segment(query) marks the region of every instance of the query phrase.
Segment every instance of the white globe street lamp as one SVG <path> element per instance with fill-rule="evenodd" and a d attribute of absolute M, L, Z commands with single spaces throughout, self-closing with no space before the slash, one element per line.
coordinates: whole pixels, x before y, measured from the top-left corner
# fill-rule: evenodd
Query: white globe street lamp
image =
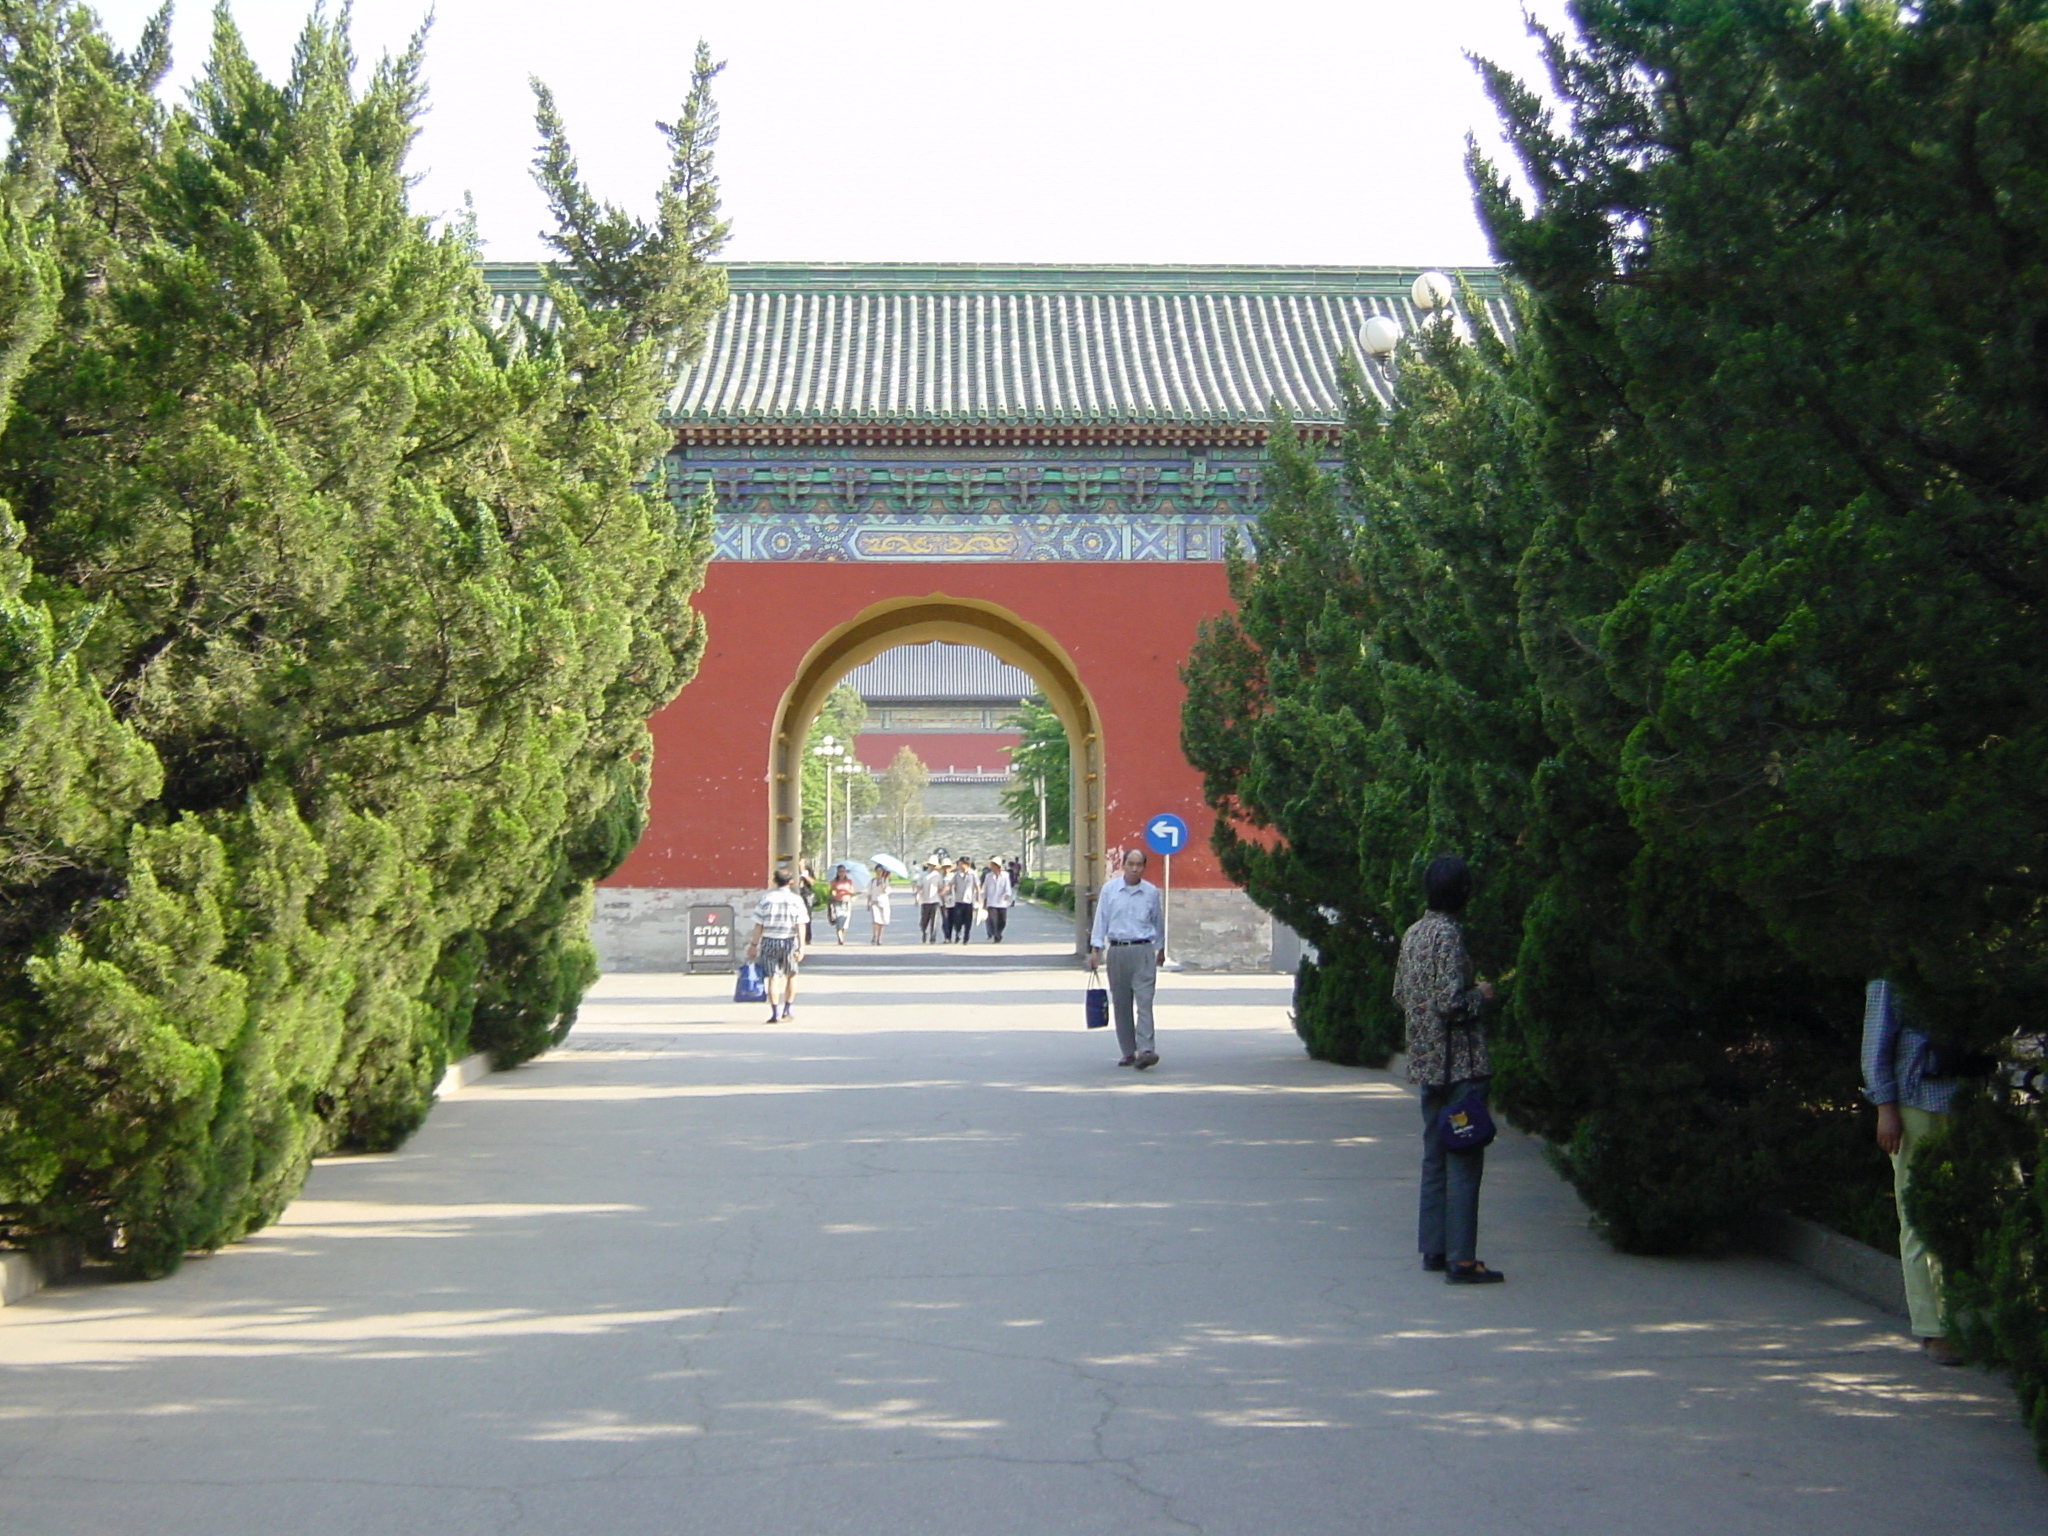
<path fill-rule="evenodd" d="M 1365 351 L 1370 355 L 1384 360 L 1392 354 L 1401 339 L 1402 333 L 1400 325 L 1389 316 L 1375 315 L 1367 320 L 1361 331 L 1360 340 Z"/>
<path fill-rule="evenodd" d="M 1445 274 L 1431 269 L 1418 275 L 1411 286 L 1411 299 L 1416 309 L 1426 314 L 1449 307 L 1455 295 L 1454 286 Z"/>

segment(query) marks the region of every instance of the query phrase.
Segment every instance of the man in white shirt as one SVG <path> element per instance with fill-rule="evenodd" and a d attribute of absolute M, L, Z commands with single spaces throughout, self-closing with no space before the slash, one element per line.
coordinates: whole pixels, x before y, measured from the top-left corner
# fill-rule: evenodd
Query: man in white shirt
<path fill-rule="evenodd" d="M 1003 942 L 1008 910 L 1012 904 L 1013 890 L 1009 874 L 998 858 L 991 857 L 981 882 L 982 904 L 985 910 L 988 935 L 992 943 Z"/>
<path fill-rule="evenodd" d="M 1108 959 L 1108 985 L 1112 1000 L 1117 1037 L 1123 1052 L 1119 1065 L 1145 1069 L 1159 1062 L 1154 1046 L 1153 1004 L 1158 966 L 1164 962 L 1162 905 L 1159 889 L 1143 878 L 1148 858 L 1143 848 L 1134 848 L 1123 854 L 1121 878 L 1106 885 L 1098 898 L 1087 961 L 1091 972 L 1100 971 L 1106 951 Z"/>
<path fill-rule="evenodd" d="M 768 1023 L 791 1018 L 797 969 L 802 956 L 801 934 L 808 914 L 800 898 L 789 889 L 791 876 L 788 870 L 776 870 L 773 887 L 760 898 L 755 909 L 755 922 L 745 958 L 758 963 L 763 971 L 769 1010 Z M 778 982 L 783 997 L 778 1009 Z"/>
<path fill-rule="evenodd" d="M 969 858 L 962 854 L 948 876 L 946 895 L 949 917 L 948 938 L 960 943 L 970 942 L 976 904 L 979 893 L 979 883 Z"/>
<path fill-rule="evenodd" d="M 929 943 L 938 941 L 939 917 L 945 879 L 936 859 L 927 859 L 913 886 L 919 910 L 921 942 Z"/>

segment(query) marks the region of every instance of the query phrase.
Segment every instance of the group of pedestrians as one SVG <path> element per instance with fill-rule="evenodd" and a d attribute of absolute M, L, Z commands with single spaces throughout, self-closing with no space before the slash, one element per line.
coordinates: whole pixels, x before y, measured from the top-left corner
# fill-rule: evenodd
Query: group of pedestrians
<path fill-rule="evenodd" d="M 888 871 L 877 866 L 863 883 L 851 865 L 842 863 L 834 866 L 826 891 L 827 919 L 838 945 L 844 946 L 856 905 L 864 906 L 869 922 L 871 944 L 882 945 L 893 915 L 893 892 Z M 807 907 L 812 898 L 809 868 L 805 866 L 794 884 L 800 884 Z"/>
<path fill-rule="evenodd" d="M 981 871 L 964 855 L 948 865 L 930 858 L 910 885 L 919 910 L 921 942 L 969 942 L 977 919 L 982 920 L 989 942 L 1003 943 L 1009 912 L 1015 900 L 1017 865 L 992 856 Z M 804 948 L 815 940 L 816 881 L 807 863 L 776 871 L 774 887 L 757 902 L 755 940 L 747 952 L 751 961 L 764 940 L 793 940 L 787 958 L 789 991 Z M 877 864 L 864 880 L 852 864 L 835 864 L 825 885 L 824 910 L 836 944 L 844 946 L 857 907 L 865 907 L 872 945 L 882 945 L 893 919 L 894 887 L 889 870 Z M 771 1008 L 771 1019 L 788 1016 Z"/>
<path fill-rule="evenodd" d="M 991 856 L 984 870 L 977 871 L 971 859 L 963 854 L 949 866 L 936 857 L 928 859 L 912 883 L 920 915 L 920 942 L 969 943 L 977 916 L 982 916 L 990 943 L 1003 943 L 1009 911 L 1015 899 L 1016 866 Z"/>

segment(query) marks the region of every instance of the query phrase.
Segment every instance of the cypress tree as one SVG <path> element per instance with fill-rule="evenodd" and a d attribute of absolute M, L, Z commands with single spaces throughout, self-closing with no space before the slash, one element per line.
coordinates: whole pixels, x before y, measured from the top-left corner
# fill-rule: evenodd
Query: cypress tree
<path fill-rule="evenodd" d="M 0 444 L 0 492 L 15 510 L 13 585 L 31 644 L 18 648 L 45 719 L 8 769 L 23 790 L 0 806 L 6 844 L 42 850 L 6 870 L 7 949 L 0 956 L 0 1216 L 17 1236 L 68 1231 L 144 1274 L 271 1220 L 321 1149 L 390 1146 L 419 1122 L 446 1059 L 476 1047 L 509 1064 L 560 1038 L 594 969 L 585 931 L 591 882 L 623 858 L 644 817 L 645 718 L 687 680 L 702 642 L 688 599 L 708 555 L 708 509 L 676 510 L 661 493 L 659 408 L 669 348 L 689 345 L 720 298 L 709 63 L 701 53 L 656 222 L 645 226 L 582 195 L 559 123 L 542 96 L 543 174 L 564 246 L 592 268 L 554 283 L 552 323 L 499 332 L 464 231 L 435 231 L 406 208 L 403 165 L 423 103 L 420 41 L 371 70 L 360 93 L 344 29 L 315 17 L 282 84 L 261 77 L 224 9 L 188 105 L 166 110 L 152 94 L 168 61 L 161 21 L 131 58 L 114 52 L 86 13 L 38 0 L 0 2 L 0 91 L 14 129 L 10 174 L 48 187 L 21 217 L 47 268 L 47 336 L 9 329 L 25 359 Z"/>
<path fill-rule="evenodd" d="M 2038 767 L 2048 743 L 2048 563 L 2048 202 L 2038 168 L 2048 156 L 2048 8 L 2038 0 L 1830 5 L 1794 0 L 1606 0 L 1574 6 L 1579 39 L 1543 38 L 1564 121 L 1499 69 L 1487 78 L 1536 197 L 1525 208 L 1484 161 L 1474 161 L 1482 213 L 1500 255 L 1531 288 L 1546 361 L 1544 474 L 1566 517 L 1544 536 L 1532 657 L 1585 758 L 1613 778 L 1614 802 L 1670 891 L 1735 899 L 1817 977 L 1892 976 L 1922 1021 L 1984 1046 L 2036 1031 L 2048 984 L 2048 788 Z M 2044 1131 L 2041 1097 L 2000 1092 L 1967 1109 L 1954 1136 L 1922 1153 L 1927 1222 L 1972 1348 L 2015 1369 L 2043 1434 L 2044 1330 L 2035 1290 L 2044 1224 L 2023 1172 Z M 1827 1071 L 1855 1055 L 1856 1011 L 1845 996 L 1806 1035 L 1807 1107 L 1836 1099 Z"/>
<path fill-rule="evenodd" d="M 1548 747 L 1516 638 L 1513 572 L 1542 502 L 1523 466 L 1526 411 L 1512 379 L 1520 366 L 1467 293 L 1470 345 L 1443 317 L 1401 352 L 1393 412 L 1384 420 L 1354 372 L 1338 464 L 1283 425 L 1270 447 L 1265 504 L 1249 555 L 1234 551 L 1229 571 L 1236 611 L 1206 624 L 1187 668 L 1182 743 L 1219 815 L 1213 840 L 1228 873 L 1317 948 L 1298 976 L 1295 1020 L 1312 1054 L 1339 1061 L 1380 1065 L 1402 1044 L 1403 1024 L 1391 1000 L 1393 961 L 1403 929 L 1420 914 L 1420 872 L 1435 852 L 1462 851 L 1482 874 L 1468 933 L 1479 964 L 1496 975 L 1512 966 L 1519 913 L 1527 898 L 1528 776 Z"/>
<path fill-rule="evenodd" d="M 1314 1055 L 1378 1065 L 1401 1044 L 1403 1025 L 1389 997 L 1399 934 L 1420 912 L 1420 870 L 1436 852 L 1463 851 L 1480 874 L 1466 933 L 1478 967 L 1504 980 L 1494 1030 L 1498 1101 L 1519 1124 L 1541 1133 L 1614 1242 L 1640 1252 L 1715 1245 L 1739 1235 L 1763 1204 L 1784 1204 L 1875 1234 L 1880 1168 L 1864 1156 L 1853 1113 L 1853 1056 L 1829 1056 L 1854 989 L 1810 977 L 1735 899 L 1702 890 L 1668 859 L 1650 857 L 1622 811 L 1612 766 L 1576 740 L 1565 684 L 1575 650 L 1557 645 L 1555 540 L 1570 521 L 1541 478 L 1543 356 L 1527 327 L 1511 352 L 1468 299 L 1470 341 L 1439 320 L 1401 351 L 1392 412 L 1383 420 L 1356 389 L 1337 473 L 1287 433 L 1277 438 L 1253 558 L 1232 565 L 1236 612 L 1209 624 L 1190 662 L 1183 745 L 1204 775 L 1226 870 L 1318 947 L 1297 982 L 1296 1021 Z"/>
<path fill-rule="evenodd" d="M 1581 43 L 1546 42 L 1571 122 L 1558 130 L 1521 86 L 1492 71 L 1493 90 L 1538 197 L 1524 210 L 1483 163 L 1474 166 L 1499 254 L 1533 286 L 1551 372 L 1546 399 L 1552 489 L 1580 513 L 1557 557 L 1589 568 L 1575 623 L 1597 664 L 1586 671 L 1580 733 L 1615 760 L 1628 817 L 1647 839 L 1740 897 L 1816 967 L 1852 975 L 1891 973 L 1930 1014 L 2008 1034 L 2046 1003 L 2048 692 L 2044 497 L 2048 497 L 2048 204 L 2035 169 L 2048 151 L 2048 75 L 2038 43 L 2048 8 L 2036 3 L 1813 6 L 1794 0 L 1630 0 L 1578 9 Z"/>

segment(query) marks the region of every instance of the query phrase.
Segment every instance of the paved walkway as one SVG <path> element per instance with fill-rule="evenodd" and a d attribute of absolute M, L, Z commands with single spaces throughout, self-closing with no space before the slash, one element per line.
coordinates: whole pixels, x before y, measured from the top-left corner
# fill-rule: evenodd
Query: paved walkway
<path fill-rule="evenodd" d="M 1162 983 L 1161 1069 L 1143 1076 L 1113 1067 L 1111 1043 L 1082 1033 L 1076 979 L 974 953 L 970 971 L 814 975 L 791 1025 L 762 1026 L 720 978 L 610 978 L 562 1052 L 453 1097 L 402 1153 L 324 1164 L 281 1226 L 157 1285 L 65 1287 L 0 1312 L 0 1530 L 11 1536 L 485 1536 L 897 1536 L 1408 1533 L 2015 1533 L 2048 1531 L 2048 1489 L 1999 1382 L 1922 1363 L 1888 1320 L 1774 1261 L 1648 1262 L 1608 1253 L 1529 1143 L 1506 1137 L 1488 1168 L 1482 1252 L 1511 1276 L 1505 1287 L 1453 1290 L 1418 1271 L 1411 1241 L 1417 1113 L 1398 1084 L 1306 1060 L 1286 1024 L 1284 977 L 1173 976 Z"/>

